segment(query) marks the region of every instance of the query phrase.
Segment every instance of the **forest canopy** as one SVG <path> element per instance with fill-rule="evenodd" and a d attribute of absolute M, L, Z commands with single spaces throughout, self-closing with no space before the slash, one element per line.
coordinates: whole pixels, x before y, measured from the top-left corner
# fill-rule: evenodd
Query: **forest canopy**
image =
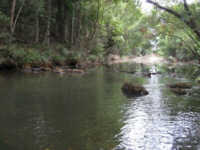
<path fill-rule="evenodd" d="M 22 63 L 41 62 L 45 63 L 52 62 L 56 64 L 66 63 L 72 60 L 86 59 L 93 60 L 99 60 L 105 58 L 110 54 L 127 55 L 142 55 L 154 53 L 167 57 L 171 56 L 181 60 L 189 60 L 196 59 L 200 60 L 200 1 L 191 2 L 184 0 L 164 0 L 160 1 L 146 0 L 146 2 L 138 0 L 0 0 L 0 46 L 8 48 L 8 53 L 4 56 L 11 61 L 16 61 Z M 149 4 L 149 7 L 154 6 L 146 13 L 144 10 L 142 3 Z"/>

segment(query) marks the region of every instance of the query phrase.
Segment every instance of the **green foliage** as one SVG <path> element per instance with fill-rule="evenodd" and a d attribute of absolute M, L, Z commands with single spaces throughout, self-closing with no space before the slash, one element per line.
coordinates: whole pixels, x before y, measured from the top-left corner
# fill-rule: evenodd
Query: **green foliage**
<path fill-rule="evenodd" d="M 58 65 L 63 65 L 64 64 L 66 60 L 64 56 L 56 55 L 52 57 L 52 60 L 53 64 Z"/>
<path fill-rule="evenodd" d="M 88 58 L 90 61 L 95 62 L 97 60 L 97 56 L 96 55 L 92 55 L 92 54 L 88 56 Z"/>
<path fill-rule="evenodd" d="M 8 25 L 9 23 L 9 17 L 0 11 L 0 25 Z"/>
<path fill-rule="evenodd" d="M 15 39 L 9 32 L 3 32 L 1 33 L 0 34 L 0 44 L 8 44 L 12 43 Z"/>
<path fill-rule="evenodd" d="M 52 0 L 50 22 L 50 45 L 42 45 L 47 30 L 48 10 L 48 1 L 37 0 L 39 2 L 32 0 L 26 0 L 20 14 L 16 26 L 15 34 L 10 34 L 9 30 L 10 10 L 10 1 L 0 1 L 0 44 L 7 44 L 16 43 L 20 45 L 24 45 L 25 48 L 18 47 L 12 48 L 9 51 L 10 55 L 14 61 L 21 63 L 44 62 L 53 62 L 56 64 L 64 64 L 72 61 L 76 61 L 83 59 L 94 61 L 100 59 L 102 59 L 110 54 L 127 55 L 143 55 L 152 53 L 158 48 L 157 52 L 167 57 L 172 56 L 176 57 L 181 60 L 188 60 L 194 58 L 191 52 L 191 48 L 196 49 L 199 54 L 200 50 L 200 45 L 199 40 L 191 28 L 190 28 L 183 22 L 195 18 L 194 21 L 197 25 L 197 29 L 199 32 L 200 20 L 200 8 L 197 3 L 189 4 L 189 8 L 192 14 L 192 18 L 189 17 L 187 12 L 182 4 L 177 1 L 171 0 L 164 0 L 162 4 L 163 6 L 167 4 L 169 8 L 177 12 L 184 17 L 182 20 L 175 17 L 164 11 L 153 10 L 152 13 L 146 14 L 141 10 L 140 2 L 136 0 L 129 0 L 125 1 L 121 0 L 94 0 L 90 1 L 66 0 Z M 39 40 L 36 45 L 35 43 L 36 36 L 35 31 L 37 17 L 39 20 Z M 16 2 L 15 17 L 21 5 L 21 0 Z"/>
<path fill-rule="evenodd" d="M 13 46 L 15 47 L 11 47 L 8 51 L 7 57 L 5 58 L 10 59 L 11 59 L 17 64 L 27 64 L 41 62 L 43 61 L 43 57 L 37 52 L 39 51 L 33 50 L 31 49 L 27 50 L 21 47 L 19 47 Z"/>

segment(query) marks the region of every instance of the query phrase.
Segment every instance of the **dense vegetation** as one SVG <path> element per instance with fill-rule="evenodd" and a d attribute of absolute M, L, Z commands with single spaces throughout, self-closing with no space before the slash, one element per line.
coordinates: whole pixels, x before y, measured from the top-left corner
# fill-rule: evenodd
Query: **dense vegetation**
<path fill-rule="evenodd" d="M 196 2 L 188 4 L 186 0 L 179 2 L 175 0 L 167 0 L 156 3 L 150 0 L 146 1 L 156 7 L 149 13 L 143 13 L 141 6 L 141 2 L 138 0 L 61 0 L 0 0 L 0 50 L 7 50 L 2 53 L 5 63 L 15 67 L 29 67 L 74 64 L 82 60 L 99 61 L 111 54 L 126 55 L 143 55 L 154 52 L 167 57 L 172 56 L 182 60 L 188 60 L 195 59 L 200 60 L 200 2 Z"/>

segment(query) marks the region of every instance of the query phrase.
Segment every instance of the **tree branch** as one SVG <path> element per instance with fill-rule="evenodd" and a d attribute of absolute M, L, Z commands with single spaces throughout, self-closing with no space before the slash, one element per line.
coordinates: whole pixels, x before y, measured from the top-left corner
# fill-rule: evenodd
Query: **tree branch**
<path fill-rule="evenodd" d="M 200 41 L 200 31 L 197 29 L 196 24 L 192 18 L 191 18 L 189 14 L 189 16 L 190 20 L 190 21 L 187 20 L 180 14 L 171 9 L 164 7 L 157 3 L 152 1 L 153 0 L 146 0 L 146 2 L 150 3 L 159 8 L 173 15 L 184 22 L 187 26 L 188 25 L 197 36 Z M 184 6 L 187 12 L 190 14 L 191 13 L 188 7 L 186 0 L 184 0 Z M 187 11 L 188 8 L 189 11 Z"/>
<path fill-rule="evenodd" d="M 196 57 L 199 61 L 200 59 L 200 55 L 195 47 L 194 48 L 194 45 L 192 49 L 189 45 L 187 45 L 185 40 L 182 38 L 178 36 L 174 35 L 172 35 L 164 33 L 157 33 L 159 34 L 155 34 L 155 36 L 158 35 L 163 35 L 168 36 L 179 39 L 183 42 L 184 42 L 186 47 L 193 53 L 194 57 Z"/>
<path fill-rule="evenodd" d="M 194 37 L 191 37 L 193 36 L 189 33 L 182 27 L 177 24 L 170 22 L 168 22 L 168 23 L 178 27 L 178 29 L 180 29 L 184 30 L 184 34 L 185 32 L 187 36 L 189 36 L 196 45 L 200 46 L 200 43 L 197 42 Z"/>

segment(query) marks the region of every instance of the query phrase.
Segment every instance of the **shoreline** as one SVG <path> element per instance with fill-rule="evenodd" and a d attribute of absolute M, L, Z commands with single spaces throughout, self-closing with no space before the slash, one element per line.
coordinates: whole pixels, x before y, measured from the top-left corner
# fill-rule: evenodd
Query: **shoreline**
<path fill-rule="evenodd" d="M 195 60 L 189 61 L 181 61 L 173 60 L 172 62 L 166 59 L 155 54 L 150 54 L 152 55 L 138 56 L 133 56 L 131 57 L 127 56 L 121 57 L 117 55 L 112 55 L 105 59 L 101 60 L 94 61 L 86 60 L 77 61 L 77 63 L 73 65 L 67 64 L 67 63 L 59 65 L 55 65 L 52 63 L 39 63 L 21 64 L 21 66 L 20 67 L 14 66 L 14 64 L 8 62 L 10 61 L 3 60 L 0 64 L 0 72 L 3 71 L 12 71 L 31 72 L 56 72 L 52 70 L 55 70 L 56 68 L 61 69 L 68 69 L 69 72 L 73 72 L 73 68 L 74 69 L 82 70 L 84 68 L 103 65 L 108 64 L 110 65 L 120 63 L 136 63 L 148 65 L 157 64 L 174 64 L 172 65 L 181 64 L 187 64 L 196 65 L 200 67 L 200 64 L 197 63 L 199 62 Z"/>

